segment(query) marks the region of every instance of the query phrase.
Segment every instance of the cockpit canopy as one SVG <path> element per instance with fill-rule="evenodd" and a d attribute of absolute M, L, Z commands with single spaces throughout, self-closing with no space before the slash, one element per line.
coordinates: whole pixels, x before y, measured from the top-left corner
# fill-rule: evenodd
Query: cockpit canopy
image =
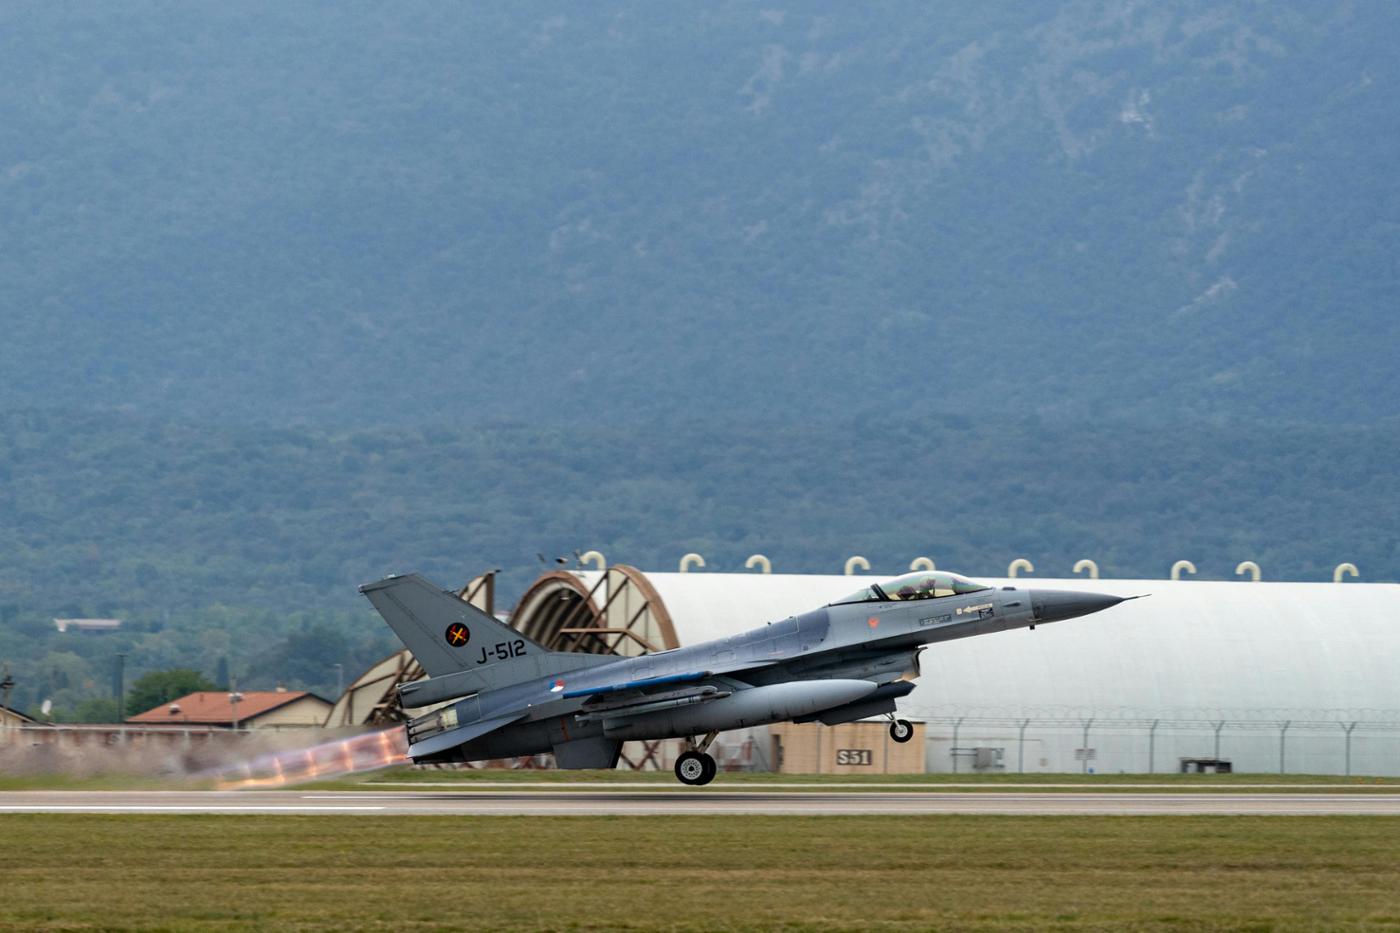
<path fill-rule="evenodd" d="M 977 592 L 992 588 L 954 573 L 938 571 L 920 571 L 907 574 L 878 584 L 874 583 L 844 598 L 834 601 L 832 605 L 881 601 L 902 601 L 937 598 Z"/>

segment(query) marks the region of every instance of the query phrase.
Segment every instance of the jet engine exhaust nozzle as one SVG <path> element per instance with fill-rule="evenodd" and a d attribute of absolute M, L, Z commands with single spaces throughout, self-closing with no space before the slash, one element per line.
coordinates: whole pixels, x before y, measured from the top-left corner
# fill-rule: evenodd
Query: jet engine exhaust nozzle
<path fill-rule="evenodd" d="M 1034 617 L 1037 623 L 1046 623 L 1065 620 L 1091 614 L 1117 605 L 1126 599 L 1106 594 L 1069 591 L 1033 590 L 1031 594 L 1031 603 Z"/>

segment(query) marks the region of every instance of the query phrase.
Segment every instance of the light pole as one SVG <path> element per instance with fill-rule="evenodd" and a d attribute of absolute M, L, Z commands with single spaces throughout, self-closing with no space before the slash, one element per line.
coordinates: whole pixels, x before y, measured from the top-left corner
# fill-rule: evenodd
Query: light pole
<path fill-rule="evenodd" d="M 1351 745 L 1352 733 L 1358 723 L 1354 721 L 1349 723 L 1339 723 L 1345 733 L 1345 775 L 1351 776 Z"/>
<path fill-rule="evenodd" d="M 0 678 L 0 691 L 3 691 L 3 712 L 0 716 L 0 725 L 4 726 L 4 730 L 7 734 L 11 728 L 10 715 L 10 697 L 15 684 L 11 675 L 8 662 L 5 662 L 3 674 Z"/>
<path fill-rule="evenodd" d="M 6 709 L 10 709 L 10 697 L 15 684 L 11 675 L 8 662 L 6 662 L 3 669 L 3 675 L 0 675 L 0 691 L 3 691 L 4 698 L 3 704 Z"/>
<path fill-rule="evenodd" d="M 228 697 L 231 709 L 231 731 L 236 733 L 238 729 L 238 721 L 237 704 L 243 700 L 243 695 L 236 688 L 236 682 L 231 677 L 230 682 L 230 690 Z"/>
<path fill-rule="evenodd" d="M 118 723 L 124 723 L 125 719 L 124 674 L 124 668 L 126 657 L 126 653 L 117 653 L 116 687 L 117 717 Z"/>
<path fill-rule="evenodd" d="M 190 737 L 188 717 L 184 712 L 178 703 L 173 702 L 169 704 L 168 712 L 171 717 L 182 716 L 184 721 L 184 728 L 182 732 L 182 740 L 187 746 L 191 741 Z"/>

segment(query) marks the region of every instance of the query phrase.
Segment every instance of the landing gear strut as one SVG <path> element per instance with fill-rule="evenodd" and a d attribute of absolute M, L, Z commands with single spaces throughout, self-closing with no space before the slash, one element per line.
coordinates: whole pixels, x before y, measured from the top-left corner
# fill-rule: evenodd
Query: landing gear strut
<path fill-rule="evenodd" d="M 706 735 L 700 743 L 690 740 L 690 748 L 677 759 L 675 766 L 675 774 L 682 783 L 691 786 L 702 786 L 711 782 L 717 774 L 717 763 L 706 751 L 718 733 L 713 731 Z"/>
<path fill-rule="evenodd" d="M 892 719 L 889 729 L 890 738 L 895 742 L 901 744 L 909 742 L 913 738 L 914 732 L 914 727 L 910 721 L 902 719 Z"/>

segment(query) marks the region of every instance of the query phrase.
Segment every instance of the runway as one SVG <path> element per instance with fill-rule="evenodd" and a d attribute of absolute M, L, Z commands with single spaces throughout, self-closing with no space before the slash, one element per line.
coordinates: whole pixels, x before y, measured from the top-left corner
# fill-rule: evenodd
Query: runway
<path fill-rule="evenodd" d="M 1400 794 L 1234 793 L 1126 793 L 792 792 L 693 790 L 644 792 L 599 790 L 562 792 L 388 792 L 384 793 L 292 791 L 33 791 L 0 793 L 0 813 L 386 815 L 481 816 L 495 815 L 586 816 L 609 815 L 944 815 L 948 814 L 1049 815 L 1400 815 Z"/>

